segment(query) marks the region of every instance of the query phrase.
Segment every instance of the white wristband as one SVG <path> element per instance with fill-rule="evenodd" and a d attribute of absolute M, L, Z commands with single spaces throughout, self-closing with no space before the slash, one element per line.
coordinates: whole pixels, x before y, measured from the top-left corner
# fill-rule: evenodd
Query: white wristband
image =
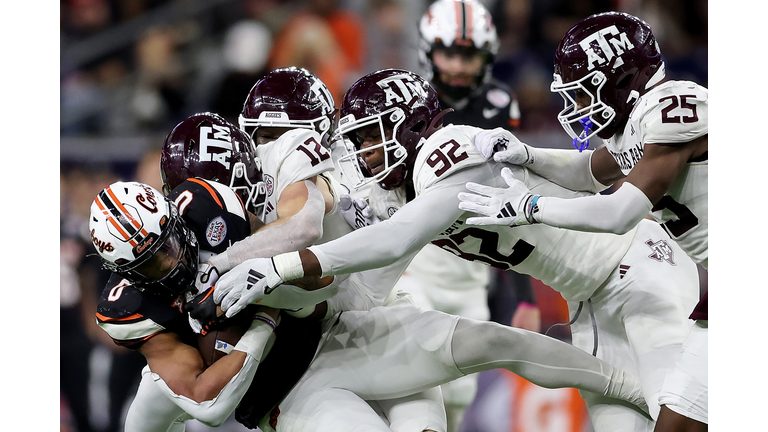
<path fill-rule="evenodd" d="M 288 281 L 300 278 L 304 276 L 304 271 L 302 262 L 298 251 L 294 251 L 278 255 L 272 258 L 275 270 L 278 275 L 284 281 Z"/>

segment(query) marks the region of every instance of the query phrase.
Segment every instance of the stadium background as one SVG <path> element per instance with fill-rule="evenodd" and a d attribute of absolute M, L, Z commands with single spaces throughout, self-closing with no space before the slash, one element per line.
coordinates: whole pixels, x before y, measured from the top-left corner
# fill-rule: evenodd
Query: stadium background
<path fill-rule="evenodd" d="M 417 20 L 428 7 L 429 1 L 379 0 L 64 0 L 60 2 L 60 335 L 60 431 L 117 432 L 125 407 L 135 389 L 144 357 L 116 347 L 94 323 L 95 302 L 105 280 L 87 240 L 87 215 L 89 203 L 101 188 L 118 179 L 136 179 L 159 187 L 158 150 L 167 132 L 179 121 L 198 111 L 215 111 L 235 122 L 249 88 L 269 69 L 292 65 L 308 67 L 329 85 L 338 104 L 345 89 L 363 74 L 390 66 L 419 72 Z M 549 92 L 554 49 L 565 31 L 581 18 L 606 10 L 627 11 L 650 22 L 662 48 L 670 79 L 692 79 L 708 88 L 708 9 L 706 1 L 616 0 L 483 0 L 491 12 L 501 41 L 493 76 L 513 87 L 519 99 L 522 116 L 520 139 L 535 146 L 568 148 L 570 140 L 554 118 L 563 104 L 559 96 Z M 480 392 L 465 421 L 463 431 L 492 432 L 591 431 L 576 392 L 538 389 L 512 375 L 493 372 L 482 373 Z M 542 309 L 542 329 L 568 318 L 563 303 L 552 290 L 534 281 L 537 298 Z M 220 431 L 247 430 L 229 422 Z M 189 432 L 209 430 L 190 421 Z M 568 340 L 567 330 L 554 335 Z"/>

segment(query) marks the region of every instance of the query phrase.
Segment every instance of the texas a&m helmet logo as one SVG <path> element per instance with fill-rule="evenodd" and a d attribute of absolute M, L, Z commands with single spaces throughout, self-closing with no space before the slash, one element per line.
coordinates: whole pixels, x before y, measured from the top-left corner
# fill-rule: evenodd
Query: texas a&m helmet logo
<path fill-rule="evenodd" d="M 408 74 L 398 74 L 383 79 L 375 83 L 385 92 L 385 106 L 390 106 L 396 103 L 404 103 L 409 106 L 419 96 L 423 98 L 427 96 L 425 89 Z"/>
<path fill-rule="evenodd" d="M 588 70 L 593 70 L 596 65 L 603 65 L 609 63 L 614 57 L 618 57 L 615 61 L 613 67 L 618 67 L 624 64 L 621 55 L 635 47 L 629 39 L 626 33 L 620 32 L 614 24 L 608 27 L 601 29 L 582 40 L 579 44 L 587 56 Z"/>
<path fill-rule="evenodd" d="M 230 169 L 233 147 L 232 138 L 227 127 L 215 124 L 211 124 L 211 126 L 200 126 L 200 133 L 199 157 L 201 162 L 217 162 L 223 165 L 226 169 Z"/>

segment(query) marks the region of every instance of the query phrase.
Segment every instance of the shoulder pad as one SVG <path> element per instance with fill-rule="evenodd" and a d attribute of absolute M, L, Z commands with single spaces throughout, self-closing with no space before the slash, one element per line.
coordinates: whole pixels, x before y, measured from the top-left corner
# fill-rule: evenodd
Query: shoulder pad
<path fill-rule="evenodd" d="M 438 131 L 425 141 L 419 151 L 414 164 L 413 179 L 416 195 L 420 194 L 426 189 L 441 180 L 460 170 L 485 163 L 485 159 L 479 152 L 473 143 L 472 139 L 481 129 L 469 126 L 459 126 L 449 125 Z"/>
<path fill-rule="evenodd" d="M 642 134 L 642 141 L 647 144 L 668 144 L 688 142 L 708 133 L 708 89 L 689 81 L 670 81 L 652 90 L 643 96 L 634 109 L 628 123 L 637 125 Z"/>
<path fill-rule="evenodd" d="M 246 211 L 241 200 L 229 187 L 217 182 L 193 178 L 186 181 L 173 190 L 169 196 L 176 204 L 188 228 L 194 233 L 200 244 L 200 249 L 216 253 L 221 253 L 231 244 L 241 240 L 250 234 L 250 225 Z"/>
<path fill-rule="evenodd" d="M 164 327 L 154 321 L 143 313 L 144 296 L 150 295 L 139 290 L 124 279 L 120 279 L 117 284 L 109 283 L 103 292 L 97 308 L 96 319 L 99 326 L 106 331 L 116 344 L 129 347 L 140 343 L 163 331 Z M 111 277 L 110 282 L 115 281 Z"/>
<path fill-rule="evenodd" d="M 334 163 L 332 159 L 330 149 L 322 146 L 318 133 L 312 130 L 304 129 L 295 129 L 287 132 L 274 142 L 266 145 L 261 145 L 256 148 L 265 147 L 261 150 L 266 153 L 263 159 L 265 163 L 264 168 L 265 177 L 270 176 L 275 178 L 277 198 L 281 195 L 283 189 L 289 185 L 323 173 L 334 170 Z"/>

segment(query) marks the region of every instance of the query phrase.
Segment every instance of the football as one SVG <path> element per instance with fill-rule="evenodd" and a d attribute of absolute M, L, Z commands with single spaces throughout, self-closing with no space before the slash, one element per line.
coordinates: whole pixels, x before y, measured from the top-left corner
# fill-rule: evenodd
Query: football
<path fill-rule="evenodd" d="M 255 311 L 255 306 L 248 306 L 234 317 L 224 320 L 205 335 L 198 335 L 198 349 L 207 368 L 217 360 L 224 356 L 233 350 L 238 341 L 251 325 Z"/>

